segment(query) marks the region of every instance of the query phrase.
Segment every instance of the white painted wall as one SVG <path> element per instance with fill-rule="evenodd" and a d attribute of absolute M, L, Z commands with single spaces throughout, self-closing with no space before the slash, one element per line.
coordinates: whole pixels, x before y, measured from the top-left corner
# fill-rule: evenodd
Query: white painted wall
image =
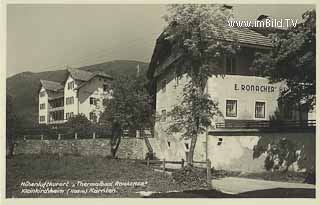
<path fill-rule="evenodd" d="M 267 78 L 252 76 L 228 75 L 222 76 L 212 76 L 208 81 L 208 92 L 213 100 L 217 100 L 219 104 L 219 109 L 222 113 L 225 119 L 252 120 L 269 120 L 269 117 L 273 115 L 278 106 L 277 100 L 280 94 L 280 90 L 284 85 L 281 83 L 269 84 Z M 169 72 L 166 76 L 160 78 L 157 82 L 157 86 L 156 109 L 158 114 L 161 114 L 161 110 L 165 109 L 169 112 L 173 107 L 173 106 L 179 103 L 182 97 L 183 87 L 187 81 L 186 74 L 179 80 L 179 84 L 177 87 L 173 72 Z M 274 92 L 241 91 L 241 90 L 241 85 L 268 86 L 273 86 Z M 237 100 L 237 117 L 233 118 L 231 117 L 226 117 L 226 100 Z M 255 101 L 261 101 L 266 103 L 266 111 L 265 118 L 255 118 Z M 161 88 L 161 82 L 164 78 L 167 80 L 166 90 L 164 93 Z M 239 90 L 235 90 L 235 85 L 236 83 Z"/>
<path fill-rule="evenodd" d="M 101 114 L 104 110 L 103 101 L 105 98 L 109 97 L 108 92 L 104 92 L 103 89 L 103 85 L 106 84 L 110 84 L 111 81 L 107 79 L 96 76 L 79 89 L 79 112 L 85 114 L 85 115 L 89 120 L 90 114 L 90 112 L 94 112 L 96 115 L 98 121 Z M 97 105 L 90 105 L 90 97 L 94 97 L 94 98 L 98 99 Z"/>
<path fill-rule="evenodd" d="M 178 104 L 181 100 L 183 92 L 183 88 L 186 83 L 188 82 L 187 78 L 185 74 L 179 78 L 179 83 L 177 86 L 177 81 L 175 77 L 174 71 L 171 70 L 167 75 L 163 76 L 160 77 L 157 81 L 157 86 L 156 105 L 157 111 L 160 115 L 161 111 L 161 110 L 165 109 L 168 111 L 172 109 L 174 105 Z M 163 80 L 167 81 L 166 89 L 164 92 L 161 88 L 161 83 Z"/>
<path fill-rule="evenodd" d="M 315 133 L 311 132 L 291 132 L 257 133 L 249 133 L 245 135 L 241 133 L 235 133 L 231 134 L 226 132 L 227 133 L 220 133 L 208 136 L 208 158 L 210 159 L 212 167 L 219 170 L 239 171 L 249 173 L 262 172 L 266 171 L 264 167 L 264 161 L 266 157 L 266 153 L 264 153 L 257 158 L 253 158 L 254 147 L 262 137 L 274 138 L 272 139 L 277 140 L 284 138 L 292 140 L 299 145 L 298 149 L 305 149 L 309 153 L 308 158 L 304 159 L 308 162 L 300 166 L 296 162 L 289 168 L 293 171 L 300 171 L 313 164 L 314 166 L 315 152 Z M 186 157 L 184 144 L 186 141 L 178 137 L 170 137 L 160 129 L 156 128 L 159 131 L 155 133 L 155 137 L 149 139 L 151 145 L 158 158 L 168 160 L 179 161 L 183 158 L 186 161 Z M 198 137 L 194 155 L 194 161 L 205 161 L 206 157 L 206 139 L 204 135 Z M 168 146 L 168 142 L 170 142 L 170 147 Z"/>
<path fill-rule="evenodd" d="M 38 112 L 39 110 L 38 120 L 39 124 L 47 124 L 48 122 L 48 94 L 44 88 L 42 86 L 38 95 L 39 97 Z M 40 109 L 40 104 L 42 104 L 45 103 L 45 109 L 41 110 Z M 45 116 L 45 121 L 41 122 L 40 121 L 40 116 Z M 45 96 L 41 97 L 40 96 L 40 92 L 42 92 L 45 91 Z"/>
<path fill-rule="evenodd" d="M 277 100 L 280 94 L 280 90 L 283 85 L 282 83 L 270 84 L 268 83 L 268 79 L 262 77 L 250 76 L 228 75 L 223 76 L 212 76 L 208 81 L 208 92 L 212 98 L 217 100 L 219 104 L 219 108 L 226 120 L 227 119 L 250 120 L 269 120 L 269 117 L 272 116 L 278 107 L 278 103 Z M 226 100 L 237 100 L 237 117 L 226 117 Z M 274 90 L 273 92 L 266 92 L 241 90 L 241 85 L 266 86 L 272 86 Z M 255 101 L 261 101 L 266 103 L 265 107 L 266 111 L 265 118 L 255 118 Z"/>
<path fill-rule="evenodd" d="M 69 76 L 66 82 L 65 81 L 64 90 L 64 118 L 66 121 L 66 113 L 74 112 L 72 113 L 75 115 L 79 114 L 78 113 L 78 104 L 77 91 L 73 89 L 68 90 L 68 83 L 74 81 L 74 87 L 75 89 L 78 85 L 79 87 L 79 82 L 74 80 L 70 75 Z M 66 100 L 68 97 L 72 97 L 73 96 L 74 98 L 74 104 L 68 104 L 67 106 Z"/>

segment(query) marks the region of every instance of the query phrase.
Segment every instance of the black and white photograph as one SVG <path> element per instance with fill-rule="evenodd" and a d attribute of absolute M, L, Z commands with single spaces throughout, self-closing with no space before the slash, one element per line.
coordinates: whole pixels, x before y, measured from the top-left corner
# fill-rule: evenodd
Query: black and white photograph
<path fill-rule="evenodd" d="M 5 104 L 4 141 L 5 157 L 5 192 L 2 196 L 7 199 L 50 198 L 163 198 L 243 199 L 247 198 L 272 199 L 294 198 L 316 200 L 316 4 L 266 4 L 217 3 L 213 2 L 203 4 L 192 3 L 134 4 L 59 4 L 30 4 L 6 3 L 6 25 Z"/>

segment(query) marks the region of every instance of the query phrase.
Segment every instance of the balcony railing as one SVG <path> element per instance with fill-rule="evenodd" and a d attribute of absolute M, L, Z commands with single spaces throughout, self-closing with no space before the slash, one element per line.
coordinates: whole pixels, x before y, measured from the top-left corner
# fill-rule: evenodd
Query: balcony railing
<path fill-rule="evenodd" d="M 61 124 L 65 122 L 65 120 L 52 120 L 47 123 L 49 124 Z"/>
<path fill-rule="evenodd" d="M 64 106 L 60 106 L 62 107 L 49 107 L 48 111 L 49 109 L 49 113 L 50 112 L 62 110 L 64 110 Z"/>
<path fill-rule="evenodd" d="M 316 120 L 296 121 L 263 121 L 235 120 L 226 120 L 225 122 L 221 123 L 216 123 L 216 128 L 219 129 L 253 129 L 272 128 L 276 128 L 274 129 L 280 128 L 284 128 L 282 129 L 289 128 L 311 128 L 316 126 Z"/>

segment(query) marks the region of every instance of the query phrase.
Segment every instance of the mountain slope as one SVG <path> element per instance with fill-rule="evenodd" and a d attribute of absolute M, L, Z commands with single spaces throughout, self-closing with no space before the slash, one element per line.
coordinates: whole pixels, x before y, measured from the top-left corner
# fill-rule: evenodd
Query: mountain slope
<path fill-rule="evenodd" d="M 49 80 L 60 82 L 63 82 L 67 76 L 67 70 L 58 70 L 56 71 L 41 72 L 39 73 L 25 72 L 17 74 L 11 77 L 7 78 L 7 93 L 12 96 L 13 100 L 13 108 L 19 118 L 23 121 L 25 126 L 30 126 L 34 125 L 38 123 L 38 90 L 40 87 L 40 79 Z M 140 69 L 141 74 L 145 74 L 148 68 L 148 64 L 143 62 L 135 61 L 117 60 L 115 61 L 107 62 L 88 66 L 80 67 L 79 69 L 90 71 L 101 71 L 106 73 L 114 77 L 125 75 L 136 75 L 137 69 L 138 64 Z"/>

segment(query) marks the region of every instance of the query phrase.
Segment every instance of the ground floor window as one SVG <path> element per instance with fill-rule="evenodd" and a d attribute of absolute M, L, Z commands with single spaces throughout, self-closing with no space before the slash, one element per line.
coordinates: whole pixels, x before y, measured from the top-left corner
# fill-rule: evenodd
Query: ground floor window
<path fill-rule="evenodd" d="M 40 116 L 40 122 L 44 122 L 45 120 L 45 116 Z"/>
<path fill-rule="evenodd" d="M 167 114 L 165 109 L 161 111 L 161 122 L 166 122 Z"/>
<path fill-rule="evenodd" d="M 90 112 L 89 117 L 91 121 L 96 122 L 97 122 L 97 116 L 94 112 Z"/>
<path fill-rule="evenodd" d="M 67 120 L 72 117 L 74 116 L 73 112 L 69 112 L 71 113 L 66 113 L 66 120 Z"/>
<path fill-rule="evenodd" d="M 58 111 L 55 111 L 50 113 L 50 121 L 59 121 L 64 119 L 64 111 L 62 110 Z"/>
<path fill-rule="evenodd" d="M 255 104 L 255 118 L 265 118 L 265 102 L 258 102 L 258 100 Z"/>
<path fill-rule="evenodd" d="M 237 117 L 237 100 L 226 100 L 226 117 Z"/>

